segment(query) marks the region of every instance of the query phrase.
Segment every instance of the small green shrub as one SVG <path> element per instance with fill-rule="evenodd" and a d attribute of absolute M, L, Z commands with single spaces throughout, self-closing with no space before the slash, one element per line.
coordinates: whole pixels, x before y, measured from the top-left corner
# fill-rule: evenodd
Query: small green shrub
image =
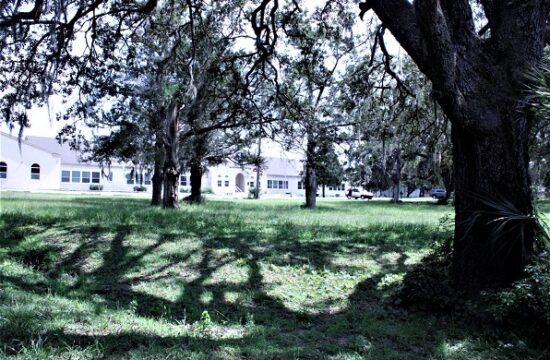
<path fill-rule="evenodd" d="M 213 190 L 210 188 L 206 188 L 201 191 L 204 194 L 214 194 Z"/>
<path fill-rule="evenodd" d="M 256 198 L 258 193 L 258 189 L 254 187 L 249 189 L 249 198 Z"/>
<path fill-rule="evenodd" d="M 510 288 L 494 293 L 486 293 L 485 295 L 492 299 L 493 304 L 489 309 L 496 320 L 502 322 L 522 331 L 537 342 L 542 342 L 537 345 L 550 346 L 550 253 L 544 252 L 535 258 L 532 264 L 526 267 L 526 277 L 514 283 Z"/>
<path fill-rule="evenodd" d="M 179 192 L 182 193 L 190 193 L 191 191 L 192 190 L 188 187 L 181 187 Z"/>
<path fill-rule="evenodd" d="M 94 191 L 102 191 L 103 189 L 103 185 L 99 184 L 92 184 L 89 186 L 89 190 Z"/>
<path fill-rule="evenodd" d="M 133 189 L 134 192 L 145 192 L 147 191 L 147 187 L 143 186 L 134 186 Z"/>
<path fill-rule="evenodd" d="M 209 330 L 212 326 L 213 324 L 210 316 L 208 312 L 206 310 L 202 312 L 199 323 L 198 324 L 200 331 L 205 332 Z"/>

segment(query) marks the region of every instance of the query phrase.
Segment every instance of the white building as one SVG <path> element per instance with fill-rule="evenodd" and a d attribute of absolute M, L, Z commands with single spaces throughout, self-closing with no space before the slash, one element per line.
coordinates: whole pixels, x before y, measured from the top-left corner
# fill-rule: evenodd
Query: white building
<path fill-rule="evenodd" d="M 132 164 L 114 163 L 109 169 L 101 168 L 98 164 L 81 162 L 79 153 L 70 149 L 66 143 L 62 145 L 52 138 L 31 136 L 21 139 L 1 132 L 0 170 L 0 190 L 52 190 L 89 191 L 91 188 L 101 186 L 104 191 L 132 192 L 139 183 L 139 174 L 134 171 Z M 302 161 L 272 157 L 268 159 L 260 177 L 260 187 L 263 195 L 304 196 L 304 192 L 301 173 L 303 166 Z M 256 169 L 251 166 L 242 167 L 231 163 L 210 168 L 203 176 L 202 190 L 222 195 L 241 195 L 246 196 L 256 183 Z M 344 196 L 344 184 L 334 187 L 326 187 L 326 196 Z M 189 174 L 183 174 L 180 178 L 180 191 L 185 192 L 190 190 Z M 151 192 L 151 174 L 145 173 L 143 179 L 143 185 Z"/>

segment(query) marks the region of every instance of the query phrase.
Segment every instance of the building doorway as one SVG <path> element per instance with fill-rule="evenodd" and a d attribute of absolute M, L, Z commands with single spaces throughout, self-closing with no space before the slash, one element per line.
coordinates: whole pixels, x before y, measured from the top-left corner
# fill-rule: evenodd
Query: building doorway
<path fill-rule="evenodd" d="M 236 175 L 235 182 L 235 192 L 237 193 L 246 191 L 245 190 L 245 178 L 243 174 L 241 173 L 240 173 Z"/>

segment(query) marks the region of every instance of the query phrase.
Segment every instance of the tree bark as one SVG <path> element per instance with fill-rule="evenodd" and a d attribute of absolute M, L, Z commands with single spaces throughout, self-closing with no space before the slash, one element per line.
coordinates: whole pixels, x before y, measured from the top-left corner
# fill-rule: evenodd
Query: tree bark
<path fill-rule="evenodd" d="M 169 107 L 166 119 L 166 130 L 164 138 L 165 157 L 164 168 L 164 185 L 163 208 L 179 208 L 178 187 L 178 182 L 180 173 L 177 159 L 178 159 L 177 153 L 178 149 L 178 107 L 177 102 L 173 102 Z"/>
<path fill-rule="evenodd" d="M 190 163 L 190 172 L 191 192 L 190 196 L 186 200 L 192 203 L 199 203 L 203 202 L 203 198 L 201 190 L 203 170 L 200 162 L 194 161 Z"/>
<path fill-rule="evenodd" d="M 256 179 L 255 184 L 256 186 L 254 194 L 254 199 L 259 199 L 260 197 L 260 188 L 261 184 L 260 180 L 261 174 L 261 166 L 258 164 L 256 167 Z M 257 161 L 260 161 L 261 157 L 261 142 L 262 138 L 261 133 L 258 139 L 258 144 Z"/>
<path fill-rule="evenodd" d="M 451 165 L 445 164 L 441 169 L 441 175 L 442 179 L 445 189 L 446 193 L 444 198 L 440 200 L 441 204 L 446 205 L 449 203 L 450 195 L 451 197 L 452 192 L 454 192 L 454 184 L 453 165 Z"/>
<path fill-rule="evenodd" d="M 485 288 L 507 286 L 522 276 L 523 269 L 533 252 L 533 229 L 528 222 L 521 224 L 517 221 L 513 221 L 504 228 L 509 233 L 499 232 L 498 226 L 502 223 L 496 219 L 508 216 L 504 211 L 508 208 L 520 215 L 532 215 L 531 192 L 528 169 L 528 153 L 527 144 L 528 138 L 525 134 L 527 121 L 524 114 L 518 113 L 513 105 L 503 103 L 493 108 L 492 114 L 487 114 L 474 106 L 469 110 L 481 118 L 491 116 L 498 125 L 489 129 L 477 128 L 465 128 L 458 125 L 453 126 L 452 133 L 454 152 L 455 209 L 454 270 L 456 285 L 473 293 Z"/>
<path fill-rule="evenodd" d="M 394 152 L 395 161 L 395 165 L 394 172 L 392 176 L 393 189 L 393 193 L 392 202 L 397 203 L 400 201 L 400 190 L 401 170 L 402 166 L 401 161 L 401 150 L 397 147 Z"/>
<path fill-rule="evenodd" d="M 313 210 L 316 206 L 317 182 L 316 174 L 315 170 L 310 164 L 306 165 L 305 184 L 305 196 L 306 200 L 305 207 Z"/>
<path fill-rule="evenodd" d="M 162 186 L 164 179 L 164 175 L 162 169 L 163 164 L 164 160 L 164 151 L 161 138 L 157 138 L 155 143 L 155 147 L 154 170 L 152 180 L 152 195 L 151 206 L 160 206 L 162 199 Z"/>
<path fill-rule="evenodd" d="M 317 179 L 315 167 L 315 159 L 314 157 L 316 146 L 315 140 L 313 135 L 308 135 L 308 139 L 306 155 L 305 182 L 304 180 L 305 192 L 305 201 L 306 199 L 305 207 L 309 209 L 314 209 L 316 206 L 317 182 Z"/>

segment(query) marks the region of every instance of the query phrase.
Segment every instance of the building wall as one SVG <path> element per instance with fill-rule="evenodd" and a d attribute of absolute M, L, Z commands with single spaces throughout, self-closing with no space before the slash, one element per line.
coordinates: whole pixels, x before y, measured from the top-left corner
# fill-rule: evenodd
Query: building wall
<path fill-rule="evenodd" d="M 63 164 L 59 174 L 60 188 L 63 190 L 82 191 L 86 191 L 90 190 L 90 185 L 94 185 L 98 184 L 103 186 L 103 191 L 133 191 L 134 186 L 139 185 L 139 184 L 133 176 L 133 183 L 129 184 L 127 181 L 127 175 L 131 173 L 131 168 L 120 166 L 113 166 L 109 169 L 102 170 L 99 166 L 90 164 Z M 62 175 L 63 171 L 68 171 L 70 174 L 69 181 L 65 182 Z M 90 175 L 89 181 L 85 182 L 83 174 L 86 172 Z M 91 176 L 95 173 L 96 177 Z M 149 187 L 146 183 L 144 186 Z M 98 174 L 100 178 L 96 178 Z M 76 177 L 72 175 L 77 174 Z"/>
<path fill-rule="evenodd" d="M 135 173 L 130 184 L 127 177 L 132 171 L 132 166 L 118 164 L 103 170 L 98 165 L 82 163 L 61 163 L 61 156 L 22 142 L 20 154 L 17 138 L 2 133 L 1 140 L 2 149 L 0 160 L 8 165 L 7 179 L 0 179 L 0 188 L 4 189 L 90 191 L 90 185 L 103 185 L 103 191 L 112 191 L 133 192 L 135 186 L 140 185 Z M 210 168 L 203 176 L 202 183 L 202 190 L 221 195 L 239 195 L 247 196 L 256 183 L 256 172 L 253 166 L 241 167 L 229 164 L 224 164 Z M 304 196 L 305 191 L 298 185 L 302 180 L 300 174 L 299 166 L 282 161 L 276 162 L 273 168 L 264 170 L 260 177 L 261 195 Z M 190 191 L 190 173 L 183 173 L 179 185 L 180 190 Z M 34 162 L 40 165 L 40 180 L 31 180 L 31 166 Z M 344 191 L 327 188 L 325 192 L 326 196 L 343 196 Z M 143 185 L 147 188 L 147 192 L 151 192 L 152 186 L 150 176 L 144 176 Z M 94 182 L 93 173 L 99 174 L 99 179 Z M 240 179 L 241 187 L 237 189 L 237 179 Z M 281 181 L 285 186 L 280 186 Z M 278 172 L 285 175 L 277 175 Z M 79 160 L 68 160 L 71 162 Z"/>
<path fill-rule="evenodd" d="M 17 138 L 2 134 L 1 137 L 1 143 L 0 162 L 5 162 L 7 165 L 7 173 L 5 179 L 0 179 L 0 189 L 57 190 L 60 188 L 59 176 L 61 162 L 60 156 L 56 154 L 52 154 L 22 142 L 20 148 Z M 31 165 L 38 164 L 40 167 L 40 174 L 39 179 L 31 179 Z"/>

